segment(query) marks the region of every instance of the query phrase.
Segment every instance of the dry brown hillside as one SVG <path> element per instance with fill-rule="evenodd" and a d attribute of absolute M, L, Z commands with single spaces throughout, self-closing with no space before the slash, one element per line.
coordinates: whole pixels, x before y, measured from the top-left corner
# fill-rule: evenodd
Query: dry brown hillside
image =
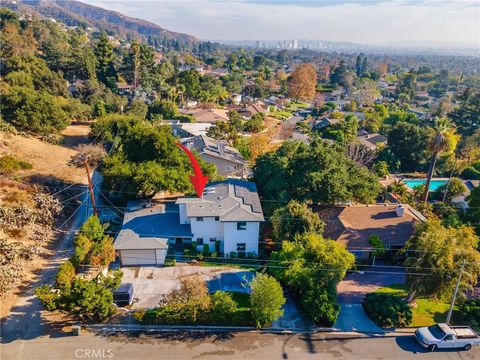
<path fill-rule="evenodd" d="M 5 155 L 26 163 L 31 169 L 0 170 L 0 317 L 6 316 L 16 301 L 16 294 L 20 293 L 26 286 L 37 278 L 40 269 L 45 268 L 55 250 L 55 241 L 58 234 L 53 229 L 67 218 L 75 208 L 77 199 L 62 204 L 61 201 L 78 194 L 80 190 L 74 186 L 58 195 L 51 195 L 71 184 L 86 184 L 85 169 L 69 165 L 70 159 L 78 153 L 73 147 L 86 140 L 89 130 L 88 126 L 71 126 L 64 131 L 64 145 L 53 145 L 33 137 L 9 133 L 0 132 L 0 161 Z"/>

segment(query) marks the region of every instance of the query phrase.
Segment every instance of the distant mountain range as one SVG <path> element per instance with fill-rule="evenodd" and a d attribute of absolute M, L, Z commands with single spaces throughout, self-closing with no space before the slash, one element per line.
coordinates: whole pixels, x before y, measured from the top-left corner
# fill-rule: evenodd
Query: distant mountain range
<path fill-rule="evenodd" d="M 74 26 L 83 25 L 96 28 L 125 37 L 129 34 L 145 39 L 151 36 L 155 36 L 164 37 L 168 39 L 175 39 L 180 42 L 189 43 L 195 43 L 201 41 L 195 37 L 187 34 L 174 32 L 163 28 L 151 22 L 140 19 L 129 17 L 115 11 L 106 10 L 102 8 L 71 0 L 1 0 L 0 5 L 7 7 L 19 13 L 23 13 L 35 15 L 41 18 L 51 18 L 64 23 L 69 26 Z"/>

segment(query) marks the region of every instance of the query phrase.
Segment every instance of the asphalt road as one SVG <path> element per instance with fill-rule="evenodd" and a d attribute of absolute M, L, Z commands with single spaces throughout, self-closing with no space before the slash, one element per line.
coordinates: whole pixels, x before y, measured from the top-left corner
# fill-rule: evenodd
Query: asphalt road
<path fill-rule="evenodd" d="M 1 320 L 1 343 L 5 343 L 17 340 L 35 339 L 42 335 L 45 329 L 45 321 L 42 315 L 44 310 L 41 304 L 34 294 L 34 289 L 45 284 L 52 284 L 58 268 L 64 261 L 70 257 L 73 251 L 73 241 L 76 233 L 85 221 L 92 213 L 92 209 L 88 191 L 81 198 L 81 203 L 69 221 L 61 230 L 68 229 L 56 245 L 56 253 L 51 259 L 48 266 L 42 269 L 38 276 L 37 280 L 29 286 L 25 292 L 21 295 L 8 316 Z M 94 172 L 92 176 L 92 182 L 94 185 L 94 193 L 98 203 L 99 192 L 103 178 L 98 172 Z M 89 189 L 85 186 L 85 190 Z"/>
<path fill-rule="evenodd" d="M 478 347 L 468 351 L 448 351 L 428 352 L 419 346 L 411 335 L 375 338 L 369 337 L 338 338 L 334 333 L 324 336 L 319 334 L 311 335 L 296 334 L 292 335 L 264 334 L 253 332 L 231 334 L 227 333 L 214 334 L 198 333 L 164 333 L 143 335 L 132 337 L 117 335 L 108 337 L 86 334 L 77 337 L 69 336 L 56 338 L 46 337 L 33 340 L 20 340 L 1 346 L 1 360 L 30 359 L 38 360 L 77 359 L 126 359 L 131 360 L 140 359 L 144 360 L 155 359 L 181 360 L 194 359 L 259 359 L 263 360 L 278 359 L 341 359 L 370 360 L 393 359 L 397 360 L 420 359 L 449 360 L 465 359 L 471 360 L 480 359 L 480 351 Z"/>

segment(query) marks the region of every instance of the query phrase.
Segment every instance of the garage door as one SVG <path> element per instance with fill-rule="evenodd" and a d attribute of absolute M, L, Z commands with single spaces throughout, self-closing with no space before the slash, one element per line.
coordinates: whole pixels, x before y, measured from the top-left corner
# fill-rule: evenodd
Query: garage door
<path fill-rule="evenodd" d="M 155 250 L 121 250 L 121 257 L 122 265 L 156 265 L 156 257 Z"/>

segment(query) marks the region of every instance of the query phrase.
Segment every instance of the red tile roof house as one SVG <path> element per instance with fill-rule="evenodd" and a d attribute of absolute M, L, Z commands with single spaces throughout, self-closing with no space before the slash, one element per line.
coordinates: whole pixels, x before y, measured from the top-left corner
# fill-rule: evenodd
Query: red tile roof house
<path fill-rule="evenodd" d="M 319 216 L 326 224 L 324 236 L 338 241 L 346 245 L 347 249 L 359 259 L 368 258 L 369 254 L 373 249 L 368 240 L 371 235 L 378 235 L 387 248 L 394 248 L 398 249 L 402 248 L 413 233 L 415 224 L 426 220 L 423 216 L 407 204 L 374 204 L 370 205 L 358 205 L 327 207 L 315 209 Z"/>

